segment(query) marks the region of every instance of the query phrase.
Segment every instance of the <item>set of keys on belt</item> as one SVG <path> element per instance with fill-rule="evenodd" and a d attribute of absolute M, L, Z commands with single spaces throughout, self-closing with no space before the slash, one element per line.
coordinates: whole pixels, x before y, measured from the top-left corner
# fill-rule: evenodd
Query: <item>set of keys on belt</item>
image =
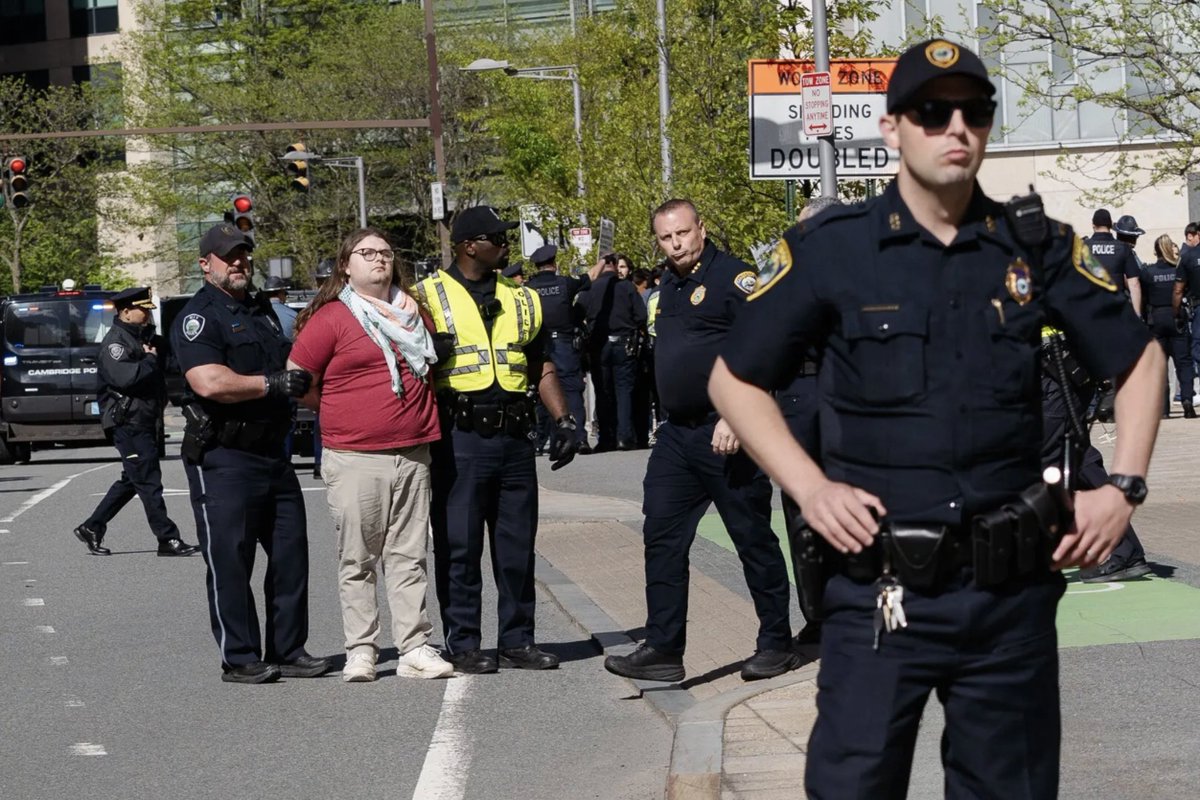
<path fill-rule="evenodd" d="M 903 599 L 904 589 L 890 573 L 886 568 L 884 574 L 876 581 L 875 585 L 878 590 L 876 609 L 874 616 L 874 651 L 879 650 L 881 636 L 883 632 L 892 633 L 901 628 L 907 627 L 907 620 L 903 607 Z"/>

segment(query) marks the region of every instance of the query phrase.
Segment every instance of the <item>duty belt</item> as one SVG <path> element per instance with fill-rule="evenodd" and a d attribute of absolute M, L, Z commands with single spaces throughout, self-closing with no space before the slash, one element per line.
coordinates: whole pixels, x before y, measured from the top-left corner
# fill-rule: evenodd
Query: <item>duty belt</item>
<path fill-rule="evenodd" d="M 668 412 L 667 417 L 667 421 L 673 425 L 685 428 L 695 428 L 714 423 L 719 419 L 719 414 L 713 411 L 694 414 L 677 414 Z"/>
<path fill-rule="evenodd" d="M 291 427 L 290 422 L 283 424 L 275 422 L 253 422 L 228 420 L 217 424 L 216 442 L 223 446 L 229 448 L 262 454 L 271 454 L 281 448 Z"/>
<path fill-rule="evenodd" d="M 472 432 L 489 439 L 502 431 L 517 438 L 526 438 L 534 426 L 534 406 L 528 398 L 521 398 L 495 403 L 477 402 L 472 396 L 448 390 L 438 395 L 438 406 L 443 423 L 465 432 Z"/>

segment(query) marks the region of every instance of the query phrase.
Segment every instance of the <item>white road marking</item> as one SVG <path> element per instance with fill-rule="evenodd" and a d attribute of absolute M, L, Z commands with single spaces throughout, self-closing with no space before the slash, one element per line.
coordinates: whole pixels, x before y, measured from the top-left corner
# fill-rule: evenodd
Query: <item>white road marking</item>
<path fill-rule="evenodd" d="M 52 626 L 44 625 L 36 626 L 36 630 L 41 633 L 50 634 L 55 634 L 56 630 Z"/>
<path fill-rule="evenodd" d="M 23 601 L 23 605 L 27 607 L 36 607 L 45 605 L 44 598 L 27 598 Z"/>
<path fill-rule="evenodd" d="M 27 565 L 30 563 L 26 561 L 7 561 L 2 564 L 6 566 L 13 565 Z"/>
<path fill-rule="evenodd" d="M 414 800 L 461 800 L 465 793 L 465 786 L 470 770 L 470 742 L 466 725 L 465 703 L 473 678 L 455 678 L 448 681 L 437 723 L 431 738 L 431 742 L 413 796 Z"/>
<path fill-rule="evenodd" d="M 66 477 L 57 483 L 43 490 L 24 502 L 17 510 L 8 516 L 0 519 L 0 523 L 7 523 L 12 522 L 19 516 L 42 501 L 51 496 L 66 486 L 75 478 L 111 466 L 110 464 L 104 464 Z"/>
<path fill-rule="evenodd" d="M 11 531 L 8 529 L 0 529 L 0 533 L 8 533 Z"/>
<path fill-rule="evenodd" d="M 1065 592 L 1065 596 L 1081 595 L 1095 593 L 1101 593 L 1115 591 L 1125 589 L 1124 585 L 1114 582 L 1109 582 L 1096 585 L 1096 588 L 1078 589 L 1071 587 Z"/>
<path fill-rule="evenodd" d="M 83 756 L 103 756 L 108 755 L 103 745 L 84 742 L 71 745 L 71 751 L 74 755 Z"/>
<path fill-rule="evenodd" d="M 69 664 L 68 657 L 64 656 L 51 656 L 50 659 L 51 664 L 57 666 L 63 666 Z"/>
<path fill-rule="evenodd" d="M 72 696 L 68 696 L 64 698 L 64 706 L 68 708 L 80 708 L 85 707 L 85 703 L 76 697 Z"/>
<path fill-rule="evenodd" d="M 185 496 L 189 494 L 190 490 L 184 489 L 178 489 L 164 488 L 163 493 L 163 497 L 176 496 Z M 326 492 L 326 488 L 323 484 L 319 486 L 302 487 L 302 492 Z M 105 496 L 107 492 L 97 492 L 90 495 L 92 497 L 101 497 Z"/>

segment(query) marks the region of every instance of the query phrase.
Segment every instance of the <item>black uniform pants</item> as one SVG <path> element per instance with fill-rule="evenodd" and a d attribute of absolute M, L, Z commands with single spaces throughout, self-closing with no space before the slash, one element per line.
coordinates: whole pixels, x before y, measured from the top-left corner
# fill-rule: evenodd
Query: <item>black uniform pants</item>
<path fill-rule="evenodd" d="M 901 800 L 906 797 L 918 727 L 930 692 L 935 692 L 945 711 L 945 728 L 941 743 L 946 798 L 981 800 L 1040 800 L 1057 797 L 1061 731 L 1055 613 L 1066 584 L 1060 573 L 1041 573 L 984 590 L 971 586 L 969 569 L 939 592 L 923 593 L 905 587 L 903 602 L 908 627 L 882 635 L 876 651 L 873 624 L 879 590 L 871 583 L 859 584 L 840 574 L 831 579 L 824 594 L 826 616 L 822 630 L 817 700 L 818 716 L 809 740 L 805 780 L 806 795 L 817 800 Z"/>
<path fill-rule="evenodd" d="M 1193 405 L 1192 393 L 1195 370 L 1191 353 L 1191 344 L 1186 326 L 1177 324 L 1175 315 L 1170 307 L 1151 308 L 1149 312 L 1151 332 L 1163 351 L 1165 356 L 1173 361 L 1176 374 L 1181 393 L 1182 405 Z M 1164 414 L 1169 412 L 1171 396 L 1168 391 L 1164 401 Z"/>
<path fill-rule="evenodd" d="M 435 556 L 435 581 L 447 648 L 453 654 L 481 648 L 482 558 L 486 527 L 498 600 L 498 646 L 505 649 L 534 644 L 535 587 L 534 578 L 534 546 L 538 517 L 537 479 L 533 445 L 527 438 L 500 433 L 488 438 L 443 425 L 443 438 L 432 446 L 432 506 L 430 514 Z"/>
<path fill-rule="evenodd" d="M 122 474 L 109 490 L 85 523 L 89 528 L 102 536 L 106 533 L 107 525 L 135 495 L 140 499 L 152 531 L 160 542 L 180 538 L 179 530 L 168 515 L 163 498 L 162 478 L 155 431 L 120 426 L 113 429 L 113 442 L 122 458 Z"/>
<path fill-rule="evenodd" d="M 700 521 L 710 504 L 715 504 L 740 559 L 760 625 L 756 643 L 756 650 L 784 650 L 790 647 L 789 599 L 790 591 L 785 562 L 777 538 L 770 525 L 772 484 L 743 452 L 726 458 L 712 453 L 713 422 L 687 428 L 669 420 L 659 428 L 657 443 L 650 453 L 644 484 L 644 533 L 647 616 L 647 643 L 661 653 L 682 654 L 685 650 L 688 600 L 689 554 Z"/>
<path fill-rule="evenodd" d="M 205 453 L 202 467 L 185 461 L 199 541 L 208 568 L 206 581 L 212 629 L 225 666 L 234 667 L 262 660 L 273 662 L 293 660 L 303 654 L 308 632 L 308 550 L 305 506 L 299 483 L 281 445 L 273 455 L 263 455 L 218 446 Z M 253 593 L 250 584 L 258 544 L 262 546 L 268 560 L 264 584 L 267 636 L 261 637 Z"/>
<path fill-rule="evenodd" d="M 586 414 L 583 396 L 584 386 L 580 355 L 573 345 L 572 338 L 568 333 L 549 337 L 547 344 L 548 354 L 555 368 L 566 402 L 568 411 L 576 420 L 578 441 L 582 444 L 587 442 Z M 543 404 L 539 402 L 536 408 L 538 424 L 538 445 L 540 450 L 547 444 L 555 423 Z"/>
<path fill-rule="evenodd" d="M 815 460 L 820 456 L 818 408 L 819 392 L 816 375 L 808 379 L 795 382 L 786 393 L 782 393 L 776 398 L 789 430 L 810 457 Z M 789 554 L 792 561 L 798 596 L 801 591 L 800 582 L 802 573 L 797 562 L 798 543 L 793 536 L 804 524 L 799 506 L 787 493 L 781 493 L 781 502 L 789 537 Z M 805 620 L 810 624 L 820 625 L 818 621 Z"/>
<path fill-rule="evenodd" d="M 633 398 L 636 380 L 636 358 L 626 354 L 627 337 L 618 337 L 616 341 L 605 340 L 601 346 L 592 352 L 591 364 L 596 396 L 596 413 L 599 430 L 598 446 L 602 449 L 612 449 L 618 444 L 634 446 L 636 437 L 633 421 Z"/>

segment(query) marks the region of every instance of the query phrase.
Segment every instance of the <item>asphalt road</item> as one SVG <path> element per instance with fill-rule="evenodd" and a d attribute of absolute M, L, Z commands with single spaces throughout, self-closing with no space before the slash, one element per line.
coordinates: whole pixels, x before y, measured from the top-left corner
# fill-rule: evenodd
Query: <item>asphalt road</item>
<path fill-rule="evenodd" d="M 120 467 L 107 449 L 36 451 L 32 465 L 0 467 L 0 701 L 5 710 L 0 747 L 0 796 L 7 800 L 85 797 L 95 800 L 317 797 L 445 799 L 476 798 L 660 798 L 669 758 L 670 728 L 623 681 L 602 671 L 597 650 L 555 604 L 539 596 L 539 641 L 564 659 L 558 672 L 513 672 L 422 682 L 395 677 L 395 649 L 385 650 L 379 682 L 345 685 L 338 674 L 256 687 L 221 683 L 216 646 L 209 631 L 201 558 L 159 559 L 136 499 L 110 526 L 105 542 L 115 553 L 108 558 L 92 557 L 71 534 L 117 475 Z M 304 472 L 311 558 L 309 651 L 343 657 L 332 540 L 322 485 Z M 176 444 L 169 444 L 164 481 L 169 512 L 192 543 L 195 530 Z M 486 579 L 485 642 L 494 639 L 494 593 Z M 261 551 L 255 584 L 261 587 Z"/>

